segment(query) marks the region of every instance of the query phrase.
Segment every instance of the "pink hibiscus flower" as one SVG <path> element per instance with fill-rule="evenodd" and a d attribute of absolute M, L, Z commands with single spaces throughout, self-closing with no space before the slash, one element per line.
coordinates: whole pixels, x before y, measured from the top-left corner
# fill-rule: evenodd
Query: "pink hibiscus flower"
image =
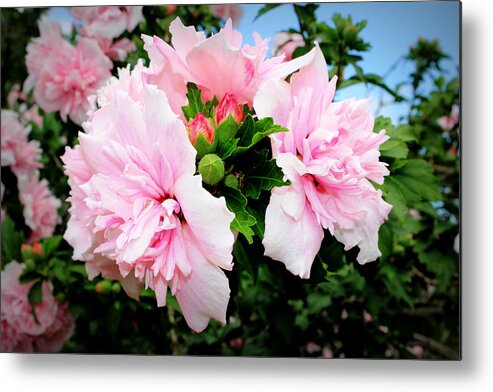
<path fill-rule="evenodd" d="M 28 68 L 29 75 L 24 87 L 29 90 L 34 85 L 34 99 L 45 112 L 54 112 L 58 111 L 65 122 L 68 115 L 76 124 L 81 124 L 87 117 L 87 112 L 90 108 L 88 97 L 97 91 L 111 75 L 112 62 L 104 54 L 95 40 L 87 38 L 81 38 L 75 47 L 61 38 L 58 24 L 42 19 L 39 24 L 42 36 L 29 44 L 27 48 L 26 64 Z"/>
<path fill-rule="evenodd" d="M 452 108 L 451 112 L 449 116 L 444 116 L 440 117 L 437 121 L 438 125 L 445 131 L 448 132 L 456 126 L 459 122 L 459 106 L 457 105 L 453 105 Z"/>
<path fill-rule="evenodd" d="M 9 110 L 2 110 L 1 113 L 1 166 L 10 166 L 13 173 L 17 176 L 21 176 L 41 167 L 40 159 L 41 153 L 39 142 L 33 140 L 29 141 L 28 136 L 30 128 L 22 125 L 19 120 L 17 113 Z"/>
<path fill-rule="evenodd" d="M 274 44 L 272 52 L 276 55 L 281 55 L 282 53 L 285 57 L 285 60 L 288 61 L 293 58 L 293 54 L 296 48 L 304 46 L 305 44 L 302 34 L 293 33 L 281 32 L 276 34 L 273 41 Z"/>
<path fill-rule="evenodd" d="M 329 84 L 326 62 L 318 46 L 312 50 L 312 61 L 291 77 L 290 83 L 282 81 L 268 83 L 259 92 L 254 101 L 254 107 L 259 118 L 271 116 L 275 122 L 288 128 L 289 132 L 278 134 L 272 137 L 273 154 L 291 185 L 274 189 L 266 213 L 265 235 L 263 242 L 266 255 L 285 264 L 289 271 L 304 278 L 308 278 L 313 261 L 320 248 L 324 234 L 323 229 L 327 229 L 348 249 L 358 245 L 360 250 L 357 260 L 362 264 L 376 259 L 380 254 L 378 247 L 378 229 L 386 219 L 392 207 L 382 199 L 381 192 L 373 187 L 369 180 L 381 183 L 388 172 L 385 164 L 379 161 L 378 146 L 388 139 L 384 131 L 373 133 L 373 121 L 368 102 L 351 100 L 331 104 L 335 89 L 335 78 Z"/>
<path fill-rule="evenodd" d="M 7 265 L 1 275 L 1 322 L 2 326 L 1 337 L 1 351 L 6 352 L 48 352 L 59 351 L 72 334 L 74 323 L 67 304 L 58 304 L 52 293 L 53 288 L 50 282 L 42 282 L 42 302 L 33 306 L 38 321 L 33 316 L 28 298 L 28 294 L 34 283 L 21 284 L 18 279 L 25 266 L 14 261 Z"/>
<path fill-rule="evenodd" d="M 49 190 L 47 181 L 45 179 L 39 180 L 39 172 L 35 171 L 27 175 L 21 175 L 18 179 L 19 198 L 24 207 L 23 212 L 26 225 L 31 229 L 31 234 L 29 238 L 29 242 L 35 242 L 53 235 L 56 226 L 59 222 L 57 210 L 61 206 L 61 202 Z"/>
<path fill-rule="evenodd" d="M 112 39 L 120 36 L 125 30 L 129 32 L 133 31 L 138 24 L 143 20 L 142 6 L 101 6 L 97 7 L 71 7 L 72 16 L 83 21 L 82 34 L 91 37 L 99 37 Z"/>
<path fill-rule="evenodd" d="M 226 20 L 230 18 L 234 24 L 238 24 L 243 15 L 243 10 L 240 4 L 217 4 L 210 6 L 212 12 L 217 18 L 221 19 Z"/>
<path fill-rule="evenodd" d="M 95 39 L 106 56 L 115 61 L 124 61 L 127 57 L 129 53 L 136 50 L 136 46 L 134 42 L 126 38 L 119 39 L 114 41 L 111 39 L 99 37 Z"/>
<path fill-rule="evenodd" d="M 283 56 L 267 59 L 268 40 L 262 40 L 258 34 L 254 32 L 255 46 L 242 45 L 242 36 L 240 32 L 233 29 L 231 19 L 228 20 L 224 28 L 218 33 L 208 38 L 200 31 L 196 31 L 194 27 L 185 27 L 178 17 L 170 25 L 170 31 L 172 35 L 172 47 L 158 37 L 143 36 L 145 47 L 151 60 L 150 69 L 147 75 L 147 83 L 154 84 L 166 92 L 173 108 L 177 113 L 181 112 L 181 107 L 187 104 L 185 95 L 187 82 L 194 82 L 202 91 L 203 100 L 211 99 L 215 96 L 220 102 L 227 93 L 239 104 L 252 104 L 253 98 L 261 85 L 270 80 L 280 80 L 301 67 L 309 61 L 309 57 L 305 56 L 289 62 L 283 62 Z M 169 93 L 176 93 L 177 97 L 172 97 Z"/>
<path fill-rule="evenodd" d="M 80 145 L 72 149 L 68 148 L 63 158 L 71 187 L 71 215 L 64 238 L 74 247 L 74 258 L 84 260 L 90 276 L 100 273 L 120 280 L 127 279 L 123 286 L 138 288 L 139 282 L 155 290 L 158 306 L 165 306 L 168 286 L 176 297 L 188 324 L 194 331 L 203 331 L 211 318 L 224 322 L 229 295 L 228 281 L 222 269 L 232 269 L 232 249 L 234 238 L 229 226 L 234 216 L 227 208 L 224 198 L 215 198 L 202 187 L 201 177 L 195 174 L 195 150 L 189 141 L 185 125 L 171 109 L 164 93 L 153 86 L 144 86 L 140 100 L 121 90 L 114 91 L 114 99 L 95 112 L 90 120 L 83 125 L 86 133 L 79 133 Z"/>

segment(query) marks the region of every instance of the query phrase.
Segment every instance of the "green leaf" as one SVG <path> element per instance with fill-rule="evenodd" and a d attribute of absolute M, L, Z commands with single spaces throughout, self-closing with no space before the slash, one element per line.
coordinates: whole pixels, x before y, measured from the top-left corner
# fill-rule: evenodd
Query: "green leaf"
<path fill-rule="evenodd" d="M 395 181 L 391 175 L 385 179 L 384 185 L 379 186 L 383 193 L 384 199 L 393 206 L 392 212 L 402 219 L 403 215 L 405 214 L 406 208 L 406 199 L 401 189 L 401 186 L 397 183 Z"/>
<path fill-rule="evenodd" d="M 380 271 L 380 275 L 382 275 L 382 279 L 388 290 L 393 297 L 400 299 L 406 302 L 411 308 L 414 307 L 412 299 L 410 295 L 408 286 L 411 281 L 411 275 L 407 272 L 398 272 L 392 264 L 386 263 L 382 265 Z"/>
<path fill-rule="evenodd" d="M 438 292 L 443 292 L 449 285 L 450 281 L 457 271 L 458 263 L 458 258 L 451 257 L 443 254 L 436 250 L 433 250 L 429 252 L 422 252 L 418 254 L 419 261 L 425 265 L 427 269 L 435 275 L 438 283 L 437 288 Z"/>
<path fill-rule="evenodd" d="M 20 262 L 22 259 L 21 250 L 21 246 L 25 241 L 23 233 L 16 231 L 14 223 L 11 218 L 7 215 L 3 214 L 2 218 L 3 220 L 1 228 L 1 249 L 3 257 L 2 259 L 2 263 L 5 264 L 15 260 Z"/>
<path fill-rule="evenodd" d="M 310 314 L 316 314 L 332 304 L 332 300 L 331 296 L 314 291 L 307 295 L 307 300 L 308 310 Z"/>
<path fill-rule="evenodd" d="M 28 299 L 31 304 L 40 304 L 42 301 L 42 285 L 43 281 L 39 279 L 30 289 L 28 295 Z"/>
<path fill-rule="evenodd" d="M 343 286 L 339 280 L 333 278 L 325 282 L 319 283 L 318 286 L 323 291 L 328 295 L 333 298 L 337 298 L 344 297 L 346 294 L 345 290 Z"/>
<path fill-rule="evenodd" d="M 42 293 L 42 285 L 43 281 L 39 280 L 31 287 L 28 293 L 28 299 L 31 306 L 31 312 L 36 323 L 39 324 L 39 321 L 36 314 L 35 307 L 36 304 L 40 304 L 42 301 L 43 294 Z"/>
<path fill-rule="evenodd" d="M 235 153 L 242 153 L 248 150 L 264 138 L 273 133 L 286 132 L 287 129 L 279 125 L 275 124 L 272 118 L 268 117 L 255 122 L 251 115 L 247 115 L 245 119 L 238 130 L 237 135 L 239 139 L 238 146 L 236 149 Z"/>
<path fill-rule="evenodd" d="M 251 263 L 249 255 L 239 240 L 234 242 L 233 251 L 233 255 L 238 264 L 242 267 L 255 279 L 257 274 Z"/>
<path fill-rule="evenodd" d="M 45 258 L 49 258 L 54 251 L 58 248 L 63 238 L 61 235 L 55 235 L 55 236 L 48 238 L 47 238 L 42 241 L 43 255 Z"/>
<path fill-rule="evenodd" d="M 224 189 L 223 195 L 225 196 L 227 205 L 230 211 L 234 213 L 235 217 L 231 224 L 231 229 L 236 230 L 243 234 L 247 240 L 249 244 L 253 243 L 254 232 L 251 227 L 255 225 L 257 221 L 254 216 L 249 213 L 246 209 L 247 203 L 247 199 L 240 191 L 230 188 Z"/>
<path fill-rule="evenodd" d="M 204 111 L 205 106 L 202 100 L 201 94 L 201 90 L 193 83 L 187 83 L 187 93 L 186 95 L 188 99 L 188 105 L 182 107 L 183 112 L 187 120 L 191 120 L 200 112 Z"/>
<path fill-rule="evenodd" d="M 214 145 L 209 143 L 201 133 L 199 133 L 196 139 L 194 146 L 197 151 L 197 160 L 199 160 L 204 156 L 207 154 L 214 152 Z"/>
<path fill-rule="evenodd" d="M 249 213 L 253 216 L 254 216 L 256 220 L 256 224 L 252 226 L 253 230 L 258 237 L 262 239 L 263 239 L 265 230 L 265 207 L 266 209 L 265 205 L 263 209 L 255 209 L 247 207 L 246 206 L 248 213 Z"/>
<path fill-rule="evenodd" d="M 238 138 L 235 138 L 239 127 L 237 123 L 231 115 L 221 122 L 221 124 L 217 128 L 215 132 L 214 140 L 214 144 L 216 147 L 216 154 L 220 156 L 224 160 L 231 156 L 234 152 L 238 144 Z"/>
<path fill-rule="evenodd" d="M 277 165 L 275 160 L 271 160 L 267 159 L 269 151 L 265 149 L 258 152 L 254 151 L 254 156 L 251 162 L 254 162 L 249 170 L 245 172 L 243 182 L 245 194 L 249 197 L 254 199 L 258 199 L 262 190 L 268 191 L 275 187 L 280 187 L 290 184 L 282 179 L 284 176 L 281 170 Z"/>
<path fill-rule="evenodd" d="M 433 173 L 433 166 L 424 160 L 418 159 L 407 160 L 403 167 L 394 175 L 394 181 L 397 181 L 409 191 L 415 194 L 420 198 L 431 201 L 437 201 L 442 200 L 442 195 L 439 189 L 438 180 Z"/>
<path fill-rule="evenodd" d="M 40 279 L 42 276 L 36 271 L 31 270 L 27 270 L 25 269 L 21 274 L 19 277 L 19 281 L 21 284 L 25 284 L 30 282 L 36 280 Z"/>
<path fill-rule="evenodd" d="M 263 15 L 269 11 L 278 7 L 282 5 L 283 4 L 266 4 L 260 9 L 254 19 L 255 22 L 259 17 Z"/>
<path fill-rule="evenodd" d="M 396 139 L 390 139 L 380 145 L 379 149 L 382 156 L 385 156 L 398 159 L 405 159 L 407 156 L 409 151 L 407 145 L 403 141 Z"/>

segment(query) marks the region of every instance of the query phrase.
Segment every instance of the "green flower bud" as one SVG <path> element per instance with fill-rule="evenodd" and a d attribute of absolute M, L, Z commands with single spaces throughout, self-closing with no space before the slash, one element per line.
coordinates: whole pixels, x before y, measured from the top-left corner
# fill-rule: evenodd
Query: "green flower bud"
<path fill-rule="evenodd" d="M 239 181 L 238 178 L 234 175 L 232 174 L 230 174 L 225 177 L 224 184 L 228 187 L 236 189 L 238 189 L 239 185 Z"/>
<path fill-rule="evenodd" d="M 198 168 L 199 172 L 202 176 L 203 181 L 207 184 L 212 185 L 216 184 L 223 179 L 224 175 L 224 164 L 220 157 L 215 154 L 207 154 L 200 160 Z"/>

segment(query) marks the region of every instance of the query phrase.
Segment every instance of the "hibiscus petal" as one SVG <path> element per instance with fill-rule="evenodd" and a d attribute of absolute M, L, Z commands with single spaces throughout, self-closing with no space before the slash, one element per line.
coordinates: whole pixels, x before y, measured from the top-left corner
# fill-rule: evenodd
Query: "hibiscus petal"
<path fill-rule="evenodd" d="M 191 177 L 182 177 L 175 184 L 175 195 L 179 203 L 192 236 L 196 240 L 196 244 L 209 261 L 225 269 L 231 270 L 232 266 L 232 256 L 231 254 L 234 241 L 234 236 L 230 229 L 230 224 L 234 218 L 234 214 L 229 211 L 224 198 L 217 198 L 213 196 L 202 187 L 201 175 Z"/>
<path fill-rule="evenodd" d="M 266 211 L 264 241 L 265 255 L 275 260 L 282 261 L 290 272 L 303 278 L 309 278 L 311 266 L 320 248 L 323 237 L 323 229 L 317 221 L 314 213 L 308 206 L 302 189 L 298 190 L 292 186 L 287 187 L 275 188 L 272 193 L 270 201 Z M 297 211 L 296 214 L 289 214 L 285 211 L 292 209 L 295 204 L 302 205 L 302 212 Z M 300 219 L 295 219 L 292 215 L 296 216 Z"/>
<path fill-rule="evenodd" d="M 191 274 L 185 279 L 181 281 L 179 290 L 177 291 L 176 296 L 188 325 L 196 332 L 201 332 L 206 328 L 208 323 L 211 318 L 226 324 L 226 313 L 230 292 L 228 280 L 223 271 L 216 266 L 208 262 L 199 250 L 193 245 L 193 240 L 189 240 L 187 250 L 189 255 L 190 261 L 193 265 Z"/>

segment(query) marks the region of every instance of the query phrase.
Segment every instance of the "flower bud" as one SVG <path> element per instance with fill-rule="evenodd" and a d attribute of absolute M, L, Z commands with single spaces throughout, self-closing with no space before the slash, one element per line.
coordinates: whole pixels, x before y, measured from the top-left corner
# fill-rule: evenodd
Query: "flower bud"
<path fill-rule="evenodd" d="M 110 292 L 112 288 L 112 282 L 106 279 L 99 282 L 95 285 L 95 291 L 99 294 L 104 294 Z"/>
<path fill-rule="evenodd" d="M 230 115 L 232 116 L 235 121 L 239 124 L 242 122 L 245 116 L 240 105 L 238 103 L 232 94 L 226 93 L 225 95 L 215 109 L 214 113 L 216 125 L 218 125 L 223 121 Z"/>
<path fill-rule="evenodd" d="M 206 184 L 213 185 L 219 182 L 224 176 L 224 164 L 220 157 L 215 154 L 207 154 L 201 159 L 199 163 L 198 170 L 201 175 L 203 180 Z"/>
<path fill-rule="evenodd" d="M 40 243 L 36 242 L 31 245 L 29 244 L 22 244 L 21 247 L 21 251 L 24 257 L 28 257 L 32 255 L 36 255 L 41 256 L 43 255 L 43 249 Z"/>
<path fill-rule="evenodd" d="M 214 129 L 213 125 L 209 119 L 202 113 L 198 113 L 194 119 L 189 123 L 188 127 L 189 137 L 193 145 L 196 141 L 199 134 L 202 134 L 205 139 L 206 139 L 208 143 L 212 144 L 214 139 Z"/>
<path fill-rule="evenodd" d="M 226 176 L 224 182 L 225 185 L 231 188 L 238 189 L 239 185 L 239 183 L 238 176 L 237 178 L 234 174 L 230 174 Z"/>

